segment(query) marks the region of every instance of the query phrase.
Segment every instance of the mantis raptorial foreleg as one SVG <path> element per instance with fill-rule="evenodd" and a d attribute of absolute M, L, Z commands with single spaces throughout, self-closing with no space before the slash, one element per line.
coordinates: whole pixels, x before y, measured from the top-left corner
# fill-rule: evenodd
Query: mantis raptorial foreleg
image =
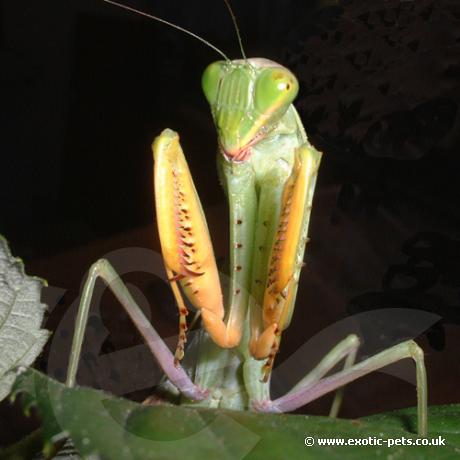
<path fill-rule="evenodd" d="M 178 134 L 168 129 L 156 138 L 152 146 L 155 164 L 154 180 L 157 218 L 164 262 L 173 285 L 173 292 L 178 303 L 181 321 L 180 337 L 176 354 L 176 364 L 182 358 L 185 339 L 184 331 L 186 310 L 175 281 L 179 281 L 184 292 L 195 307 L 200 310 L 202 320 L 206 329 L 216 344 L 224 348 L 231 348 L 239 343 L 242 331 L 232 322 L 224 323 L 223 318 L 225 313 L 220 282 L 212 245 L 203 211 L 189 170 L 180 145 Z"/>
<path fill-rule="evenodd" d="M 254 312 L 261 310 L 255 307 L 252 316 L 252 326 L 250 347 L 252 355 L 258 359 L 268 358 L 264 372 L 264 380 L 267 380 L 273 365 L 274 358 L 278 350 L 282 332 L 289 324 L 292 314 L 303 257 L 307 236 L 310 212 L 317 173 L 321 156 L 322 155 L 307 143 L 294 150 L 294 164 L 288 177 L 282 183 L 281 194 L 272 206 L 276 213 L 270 220 L 263 221 L 264 226 L 271 222 L 276 223 L 275 228 L 271 228 L 268 233 L 270 252 L 261 261 L 266 273 L 256 273 L 257 278 L 261 279 L 265 288 L 261 299 L 263 324 Z M 271 189 L 277 190 L 272 184 Z"/>
<path fill-rule="evenodd" d="M 86 329 L 91 300 L 95 284 L 98 278 L 102 279 L 114 294 L 129 316 L 138 330 L 145 340 L 150 350 L 169 379 L 187 398 L 194 400 L 202 400 L 208 396 L 209 391 L 202 389 L 193 383 L 185 371 L 180 367 L 174 365 L 174 358 L 169 349 L 148 320 L 117 273 L 107 260 L 101 258 L 91 266 L 82 294 L 78 312 L 66 382 L 67 386 L 71 387 L 75 385 L 76 376 L 84 334 Z"/>
<path fill-rule="evenodd" d="M 324 378 L 320 377 L 343 358 L 347 350 L 352 351 L 357 345 L 347 343 L 351 338 L 347 338 L 327 354 L 312 372 L 314 379 L 308 375 L 303 379 L 290 391 L 285 395 L 273 401 L 261 401 L 254 405 L 256 410 L 266 412 L 285 412 L 294 410 L 363 376 L 406 358 L 414 359 L 416 370 L 417 404 L 418 408 L 418 434 L 425 437 L 427 433 L 427 381 L 422 349 L 412 340 L 401 343 L 379 353 L 361 362 L 330 376 Z"/>
<path fill-rule="evenodd" d="M 252 295 L 249 306 L 250 314 L 250 329 L 251 333 L 250 348 L 251 355 L 258 359 L 265 359 L 270 355 L 277 327 L 275 323 L 265 326 L 264 319 L 263 301 L 269 275 L 267 268 L 269 264 L 270 250 L 273 244 L 276 232 L 277 223 L 281 213 L 281 204 L 284 187 L 290 172 L 284 161 L 280 161 L 279 167 L 268 175 L 263 182 L 260 189 L 253 256 L 253 266 L 251 284 L 251 291 Z"/>

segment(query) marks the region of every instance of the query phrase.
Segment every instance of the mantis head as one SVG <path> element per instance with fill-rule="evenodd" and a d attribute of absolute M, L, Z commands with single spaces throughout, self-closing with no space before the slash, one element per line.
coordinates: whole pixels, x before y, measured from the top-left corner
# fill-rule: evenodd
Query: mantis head
<path fill-rule="evenodd" d="M 210 105 L 215 124 L 218 132 L 219 144 L 225 156 L 231 161 L 244 161 L 248 156 L 250 147 L 266 136 L 276 125 L 279 120 L 286 112 L 298 93 L 298 83 L 296 77 L 286 68 L 270 60 L 258 58 L 253 58 L 245 60 L 218 61 L 211 64 L 205 69 L 202 79 L 202 86 L 204 94 Z"/>

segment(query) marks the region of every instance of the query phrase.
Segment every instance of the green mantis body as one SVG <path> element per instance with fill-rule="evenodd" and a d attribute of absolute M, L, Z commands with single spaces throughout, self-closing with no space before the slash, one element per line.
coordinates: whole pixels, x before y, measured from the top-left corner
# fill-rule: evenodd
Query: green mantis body
<path fill-rule="evenodd" d="M 108 262 L 100 261 L 93 266 L 84 289 L 77 325 L 67 383 L 73 385 L 94 282 L 100 276 L 107 282 L 143 335 L 169 380 L 186 398 L 184 402 L 213 407 L 279 412 L 295 409 L 326 393 L 340 388 L 359 377 L 400 359 L 411 358 L 416 362 L 419 418 L 419 434 L 426 435 L 426 378 L 421 349 L 412 341 L 404 342 L 358 364 L 353 364 L 360 341 L 352 334 L 331 350 L 319 364 L 286 395 L 274 401 L 270 400 L 269 377 L 283 330 L 287 328 L 292 317 L 305 248 L 313 196 L 321 155 L 309 142 L 299 117 L 292 103 L 298 91 L 298 82 L 289 70 L 272 61 L 258 58 L 215 62 L 204 71 L 202 82 L 203 91 L 210 105 L 218 140 L 218 170 L 228 200 L 230 217 L 230 278 L 227 297 L 223 297 L 211 242 L 203 211 L 176 133 L 168 128 L 153 143 L 155 166 L 155 196 L 158 226 L 166 270 L 179 308 L 180 326 L 178 346 L 174 357 L 164 345 Z M 193 345 L 198 348 L 198 360 L 186 372 L 180 364 L 184 354 L 187 325 L 187 313 L 180 289 L 201 315 L 203 328 Z M 341 372 L 328 376 L 329 371 L 344 359 L 346 364 Z M 339 391 L 331 411 L 332 416 L 337 414 L 341 397 Z"/>
<path fill-rule="evenodd" d="M 213 62 L 203 73 L 203 89 L 210 105 L 219 135 L 218 167 L 229 203 L 230 213 L 230 282 L 228 298 L 224 309 L 220 301 L 222 296 L 210 241 L 202 237 L 207 230 L 195 190 L 189 183 L 189 172 L 178 153 L 178 136 L 170 130 L 164 131 L 154 142 L 156 198 L 159 229 L 165 263 L 179 305 L 181 330 L 176 362 L 183 357 L 185 308 L 175 282 L 179 279 L 185 294 L 201 313 L 204 325 L 214 342 L 224 348 L 238 347 L 240 358 L 248 367 L 253 358 L 265 359 L 264 378 L 267 382 L 282 332 L 288 325 L 292 314 L 305 246 L 314 187 L 321 154 L 309 144 L 299 117 L 292 103 L 298 88 L 297 80 L 289 71 L 276 63 L 264 59 Z M 262 376 L 251 376 L 246 388 L 257 387 Z M 216 376 L 202 370 L 207 377 L 201 384 Z M 181 263 L 177 256 L 182 252 L 185 256 Z M 261 388 L 254 388 L 254 395 L 261 393 Z"/>

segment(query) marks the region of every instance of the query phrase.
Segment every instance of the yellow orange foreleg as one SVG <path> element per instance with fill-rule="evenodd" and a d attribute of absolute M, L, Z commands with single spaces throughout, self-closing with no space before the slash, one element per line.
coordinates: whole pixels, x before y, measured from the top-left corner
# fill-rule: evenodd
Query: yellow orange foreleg
<path fill-rule="evenodd" d="M 271 249 L 262 311 L 264 329 L 251 337 L 250 348 L 251 354 L 257 359 L 268 359 L 264 368 L 264 380 L 268 379 L 273 364 L 274 358 L 279 348 L 282 332 L 289 324 L 294 305 L 304 248 L 307 240 L 307 232 L 312 196 L 320 155 L 309 146 L 305 145 L 296 150 L 296 161 L 291 174 L 287 181 L 282 196 L 281 211 L 277 229 Z"/>
<path fill-rule="evenodd" d="M 203 211 L 187 164 L 180 145 L 177 133 L 167 129 L 156 138 L 152 146 L 155 161 L 154 182 L 157 220 L 163 257 L 166 268 L 179 309 L 180 319 L 180 330 L 178 346 L 176 353 L 176 362 L 182 358 L 185 338 L 187 311 L 177 284 L 179 282 L 186 296 L 195 307 L 200 310 L 204 326 L 215 343 L 222 347 L 229 348 L 237 345 L 241 337 L 241 331 L 235 330 L 224 323 L 224 308 L 221 287 L 210 237 Z"/>

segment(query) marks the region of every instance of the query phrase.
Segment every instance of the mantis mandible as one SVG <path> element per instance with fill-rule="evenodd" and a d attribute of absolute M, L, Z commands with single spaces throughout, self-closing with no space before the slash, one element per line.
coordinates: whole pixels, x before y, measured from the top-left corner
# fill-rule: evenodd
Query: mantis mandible
<path fill-rule="evenodd" d="M 108 285 L 134 322 L 167 377 L 169 389 L 182 397 L 182 403 L 266 412 L 292 411 L 325 394 L 338 389 L 329 415 L 336 416 L 340 407 L 344 385 L 399 360 L 410 358 L 415 361 L 417 384 L 418 434 L 427 435 L 427 387 L 423 351 L 412 339 L 398 344 L 356 364 L 355 357 L 360 343 L 356 334 L 344 338 L 319 362 L 315 368 L 282 397 L 271 400 L 269 388 L 270 374 L 283 332 L 289 325 L 293 312 L 305 248 L 315 186 L 321 155 L 309 141 L 293 102 L 298 92 L 297 78 L 282 65 L 263 58 L 246 58 L 234 15 L 229 4 L 225 1 L 233 19 L 243 56 L 242 60 L 230 60 L 217 48 L 191 32 L 164 20 L 109 0 L 104 1 L 165 23 L 199 39 L 221 54 L 224 59 L 208 65 L 202 77 L 203 92 L 210 106 L 218 138 L 218 170 L 229 203 L 230 219 L 230 281 L 228 297 L 224 300 L 210 236 L 202 208 L 176 132 L 166 129 L 153 141 L 155 201 L 159 234 L 166 271 L 179 309 L 179 339 L 174 356 L 144 315 L 120 278 L 107 260 L 102 259 L 93 264 L 83 290 L 72 347 L 67 379 L 67 386 L 74 385 L 94 285 L 99 276 Z M 193 380 L 181 364 L 185 348 L 188 312 L 183 299 L 183 293 L 201 316 L 203 327 L 194 346 L 199 347 L 199 358 L 192 370 Z M 344 360 L 343 371 L 330 375 L 330 371 Z"/>

